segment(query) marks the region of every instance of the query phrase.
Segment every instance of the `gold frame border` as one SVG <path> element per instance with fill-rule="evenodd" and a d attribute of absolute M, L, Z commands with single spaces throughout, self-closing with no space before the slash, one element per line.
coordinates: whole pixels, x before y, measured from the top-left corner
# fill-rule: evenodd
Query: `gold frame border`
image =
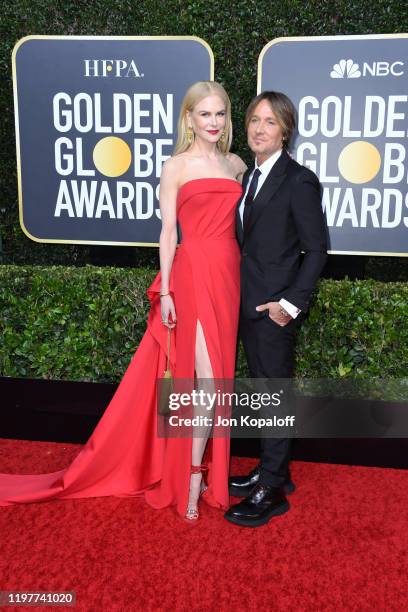
<path fill-rule="evenodd" d="M 261 93 L 261 85 L 263 64 L 262 64 L 264 56 L 270 47 L 281 42 L 303 42 L 326 41 L 353 40 L 378 39 L 408 38 L 408 33 L 398 33 L 396 34 L 381 34 L 359 35 L 318 36 L 290 37 L 280 37 L 273 39 L 264 46 L 261 51 L 258 58 L 257 83 L 257 94 Z M 408 252 L 404 253 L 390 252 L 374 252 L 352 251 L 333 251 L 329 250 L 328 254 L 351 255 L 382 256 L 395 257 L 408 257 Z"/>
<path fill-rule="evenodd" d="M 66 240 L 50 239 L 46 240 L 35 237 L 28 231 L 24 224 L 23 213 L 21 170 L 20 137 L 19 123 L 18 102 L 16 58 L 17 51 L 24 43 L 30 40 L 164 40 L 189 40 L 198 42 L 207 50 L 210 61 L 210 80 L 214 81 L 214 54 L 209 44 L 202 38 L 195 36 L 97 36 L 75 35 L 71 36 L 65 35 L 28 35 L 18 40 L 15 45 L 12 52 L 12 73 L 15 128 L 18 190 L 19 214 L 19 218 L 20 226 L 24 234 L 34 242 L 50 244 L 79 244 L 94 245 L 158 247 L 159 243 L 122 242 L 108 241 Z"/>

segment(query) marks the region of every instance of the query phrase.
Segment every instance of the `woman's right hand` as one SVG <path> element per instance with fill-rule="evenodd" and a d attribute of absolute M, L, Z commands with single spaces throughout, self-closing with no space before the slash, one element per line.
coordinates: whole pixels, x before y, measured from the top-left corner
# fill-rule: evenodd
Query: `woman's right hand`
<path fill-rule="evenodd" d="M 168 295 L 160 297 L 161 313 L 162 323 L 170 328 L 174 328 L 176 323 L 176 315 L 174 303 L 171 295 Z"/>

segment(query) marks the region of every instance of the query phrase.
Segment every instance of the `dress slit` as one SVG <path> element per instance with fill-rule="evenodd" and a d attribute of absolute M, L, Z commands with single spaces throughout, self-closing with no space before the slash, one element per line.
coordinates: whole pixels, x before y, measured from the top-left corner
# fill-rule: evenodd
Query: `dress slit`
<path fill-rule="evenodd" d="M 197 317 L 196 326 L 196 334 L 194 346 L 197 347 L 197 339 L 199 336 L 199 329 L 201 329 L 201 336 L 198 341 L 203 343 L 202 349 L 207 358 L 211 371 L 211 376 L 206 376 L 203 378 L 214 378 L 214 370 L 213 365 L 209 351 L 207 342 L 206 337 L 203 326 L 200 320 Z M 197 371 L 196 367 L 197 363 L 195 358 L 195 374 L 197 378 Z"/>

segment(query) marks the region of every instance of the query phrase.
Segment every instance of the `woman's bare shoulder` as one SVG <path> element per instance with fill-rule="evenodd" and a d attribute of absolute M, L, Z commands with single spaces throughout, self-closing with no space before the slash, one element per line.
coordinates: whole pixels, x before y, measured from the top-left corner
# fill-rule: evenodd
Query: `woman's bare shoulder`
<path fill-rule="evenodd" d="M 179 155 L 174 155 L 168 158 L 163 164 L 163 170 L 167 172 L 180 170 L 184 167 L 185 163 L 185 160 L 183 154 L 177 154 Z"/>
<path fill-rule="evenodd" d="M 226 156 L 228 160 L 231 164 L 233 168 L 234 172 L 234 175 L 236 179 L 241 180 L 243 175 L 247 169 L 247 167 L 245 163 L 237 154 L 229 152 Z"/>
<path fill-rule="evenodd" d="M 171 182 L 173 184 L 177 187 L 179 184 L 184 170 L 185 164 L 185 160 L 182 153 L 178 155 L 175 155 L 169 158 L 163 163 L 161 175 L 161 181 Z"/>

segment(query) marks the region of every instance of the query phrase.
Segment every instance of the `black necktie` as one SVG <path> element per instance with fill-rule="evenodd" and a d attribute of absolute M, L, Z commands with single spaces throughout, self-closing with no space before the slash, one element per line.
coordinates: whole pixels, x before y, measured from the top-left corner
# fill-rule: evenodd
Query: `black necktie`
<path fill-rule="evenodd" d="M 261 171 L 257 167 L 253 174 L 245 200 L 243 216 L 243 227 L 245 231 L 247 225 L 250 214 L 251 209 L 256 191 L 258 183 L 259 177 L 261 175 Z"/>

